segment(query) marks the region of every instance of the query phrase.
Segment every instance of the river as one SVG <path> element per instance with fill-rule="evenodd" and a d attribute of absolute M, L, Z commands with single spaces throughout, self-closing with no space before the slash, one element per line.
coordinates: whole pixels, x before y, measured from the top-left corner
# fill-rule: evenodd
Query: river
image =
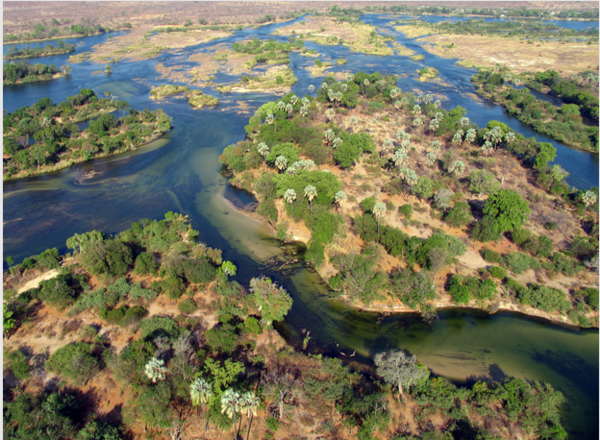
<path fill-rule="evenodd" d="M 137 151 L 80 164 L 56 173 L 4 183 L 4 256 L 11 255 L 18 261 L 52 246 L 66 253 L 65 240 L 74 234 L 96 229 L 115 234 L 141 218 L 160 218 L 169 210 L 188 214 L 195 229 L 200 231 L 200 241 L 223 250 L 223 256 L 238 266 L 237 280 L 244 285 L 260 273 L 272 277 L 290 292 L 295 302 L 285 321 L 276 327 L 292 345 L 301 345 L 302 329 L 312 332 L 308 350 L 344 357 L 356 351 L 355 360 L 367 362 L 379 351 L 395 347 L 410 350 L 435 373 L 462 383 L 470 378 L 508 375 L 549 382 L 565 394 L 564 422 L 573 439 L 598 438 L 598 331 L 570 329 L 515 314 L 501 313 L 490 316 L 477 311 L 445 310 L 431 325 L 412 314 L 381 315 L 358 311 L 326 296 L 326 288 L 316 273 L 298 263 L 285 273 L 265 269 L 263 261 L 282 252 L 278 243 L 263 224 L 239 212 L 227 198 L 232 198 L 227 180 L 220 174 L 219 155 L 226 146 L 243 138 L 248 114 L 237 114 L 232 101 L 244 100 L 252 110 L 274 98 L 263 94 L 223 95 L 217 108 L 194 110 L 182 99 L 172 99 L 160 104 L 148 99 L 150 85 L 164 84 L 154 69 L 157 60 L 116 63 L 112 75 L 91 74 L 102 67 L 89 61 L 74 65 L 71 77 L 43 83 L 4 88 L 4 109 L 10 111 L 46 96 L 58 103 L 82 88 L 92 88 L 99 94 L 108 91 L 130 102 L 133 108 L 163 108 L 173 119 L 175 130 Z M 382 32 L 396 36 L 399 42 L 426 57 L 417 63 L 404 56 L 379 57 L 353 53 L 343 46 L 320 46 L 306 41 L 306 46 L 322 53 L 321 61 L 345 57 L 349 63 L 331 70 L 376 71 L 403 75 L 397 83 L 404 91 L 416 89 L 441 96 L 446 110 L 460 105 L 469 111 L 467 116 L 481 126 L 493 119 L 506 123 L 521 133 L 546 141 L 490 102 L 478 102 L 468 96 L 475 91 L 468 78 L 475 72 L 425 52 L 420 44 L 393 30 L 386 19 L 374 14 L 363 16 L 365 22 L 376 24 Z M 598 157 L 552 143 L 558 147 L 557 162 L 571 173 L 569 183 L 582 188 L 598 185 Z M 168 53 L 157 58 L 167 66 L 198 50 L 205 50 L 218 43 L 235 41 L 245 38 L 273 38 L 269 34 L 281 24 L 236 32 L 235 36 L 180 50 L 177 59 Z M 315 63 L 314 59 L 292 52 L 290 65 L 299 79 L 292 91 L 302 97 L 310 84 L 318 86 L 323 78 L 312 78 L 304 68 Z M 438 69 L 444 84 L 419 82 L 415 71 L 428 65 Z M 67 42 L 84 41 L 77 53 L 109 38 L 104 35 Z M 65 64 L 68 55 L 40 59 L 43 63 Z"/>

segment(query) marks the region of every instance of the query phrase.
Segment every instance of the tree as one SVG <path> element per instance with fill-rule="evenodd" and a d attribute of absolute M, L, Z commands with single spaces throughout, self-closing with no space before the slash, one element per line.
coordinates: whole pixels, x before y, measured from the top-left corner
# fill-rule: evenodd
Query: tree
<path fill-rule="evenodd" d="M 434 183 L 429 177 L 425 176 L 420 176 L 417 180 L 416 184 L 412 186 L 411 190 L 413 194 L 417 196 L 420 201 L 428 199 L 433 196 L 434 189 Z"/>
<path fill-rule="evenodd" d="M 237 272 L 237 268 L 232 262 L 228 261 L 224 261 L 221 265 L 221 271 L 227 276 L 235 276 Z"/>
<path fill-rule="evenodd" d="M 430 372 L 425 368 L 418 365 L 416 356 L 411 356 L 400 350 L 393 350 L 388 352 L 378 353 L 374 358 L 377 374 L 382 377 L 385 382 L 397 388 L 399 392 L 399 397 L 403 395 L 403 390 L 419 382 L 428 378 Z"/>
<path fill-rule="evenodd" d="M 309 185 L 304 188 L 305 197 L 309 199 L 311 214 L 311 225 L 312 223 L 313 212 L 312 207 L 312 202 L 317 195 L 317 191 L 315 186 L 313 185 Z"/>
<path fill-rule="evenodd" d="M 234 430 L 234 440 L 237 439 L 236 418 L 237 413 L 240 411 L 241 396 L 238 392 L 230 388 L 225 391 L 221 397 L 221 412 L 226 414 L 229 418 L 233 418 Z"/>
<path fill-rule="evenodd" d="M 280 172 L 281 172 L 287 168 L 287 159 L 282 155 L 280 155 L 276 158 L 275 163 L 276 167 L 278 168 Z"/>
<path fill-rule="evenodd" d="M 293 189 L 288 188 L 285 192 L 283 196 L 284 200 L 291 205 L 292 213 L 292 219 L 294 218 L 293 211 L 293 202 L 296 200 L 297 196 L 295 190 Z"/>
<path fill-rule="evenodd" d="M 204 378 L 198 378 L 190 384 L 190 394 L 192 405 L 201 407 L 205 424 L 205 431 L 209 430 L 208 429 L 208 420 L 206 416 L 206 411 L 205 407 L 213 396 L 211 386 Z"/>
<path fill-rule="evenodd" d="M 249 420 L 248 429 L 246 437 L 246 440 L 250 440 L 249 439 L 250 430 L 253 418 L 257 415 L 257 409 L 260 404 L 260 400 L 252 390 L 241 395 L 241 405 L 242 417 L 245 410 L 247 416 Z"/>
<path fill-rule="evenodd" d="M 14 328 L 16 324 L 16 320 L 12 317 L 14 313 L 14 312 L 8 309 L 6 304 L 3 304 L 3 327 L 4 337 L 8 338 L 10 331 Z"/>
<path fill-rule="evenodd" d="M 597 195 L 594 191 L 590 190 L 588 190 L 584 192 L 583 191 L 580 197 L 581 201 L 586 205 L 586 208 L 590 206 L 595 204 L 597 200 Z"/>
<path fill-rule="evenodd" d="M 378 226 L 378 240 L 379 242 L 380 222 L 381 218 L 385 215 L 386 211 L 386 207 L 384 203 L 380 202 L 376 203 L 373 209 L 373 213 L 376 218 Z"/>
<path fill-rule="evenodd" d="M 498 233 L 503 233 L 507 231 L 512 231 L 521 227 L 527 219 L 530 212 L 527 202 L 516 192 L 511 190 L 499 190 L 489 196 L 483 209 L 483 213 L 490 218 L 494 219 L 496 227 Z"/>
<path fill-rule="evenodd" d="M 90 244 L 102 241 L 104 240 L 104 234 L 96 230 L 95 230 L 81 234 L 75 234 L 66 241 L 67 248 L 83 253 L 87 248 Z"/>
<path fill-rule="evenodd" d="M 264 277 L 254 278 L 250 281 L 250 290 L 264 322 L 269 325 L 274 321 L 281 321 L 287 314 L 291 307 L 293 302 L 291 297 L 284 289 L 280 287 L 269 278 Z"/>
<path fill-rule="evenodd" d="M 152 381 L 154 384 L 158 381 L 164 380 L 166 376 L 167 369 L 164 364 L 165 364 L 164 360 L 155 358 L 152 358 L 145 366 L 145 373 Z"/>
<path fill-rule="evenodd" d="M 338 207 L 341 207 L 342 203 L 343 203 L 347 200 L 347 196 L 345 192 L 343 191 L 338 191 L 335 195 L 335 202 Z"/>

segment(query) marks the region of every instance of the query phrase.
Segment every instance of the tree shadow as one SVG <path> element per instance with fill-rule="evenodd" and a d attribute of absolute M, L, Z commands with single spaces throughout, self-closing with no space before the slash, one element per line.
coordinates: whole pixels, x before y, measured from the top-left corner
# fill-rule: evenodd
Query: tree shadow
<path fill-rule="evenodd" d="M 486 375 L 477 376 L 473 375 L 466 378 L 466 383 L 468 387 L 472 387 L 475 383 L 479 381 L 489 383 L 501 383 L 505 381 L 508 377 L 499 366 L 498 364 L 494 363 L 489 365 L 488 370 L 488 374 Z"/>

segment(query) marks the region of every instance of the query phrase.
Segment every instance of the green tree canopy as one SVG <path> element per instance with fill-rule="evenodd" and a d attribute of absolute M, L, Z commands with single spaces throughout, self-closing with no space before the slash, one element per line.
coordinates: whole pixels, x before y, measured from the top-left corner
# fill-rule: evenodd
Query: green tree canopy
<path fill-rule="evenodd" d="M 500 233 L 502 233 L 520 228 L 526 221 L 530 212 L 527 202 L 516 192 L 511 190 L 500 190 L 491 194 L 485 204 L 483 211 L 486 216 L 494 219 L 496 230 Z"/>

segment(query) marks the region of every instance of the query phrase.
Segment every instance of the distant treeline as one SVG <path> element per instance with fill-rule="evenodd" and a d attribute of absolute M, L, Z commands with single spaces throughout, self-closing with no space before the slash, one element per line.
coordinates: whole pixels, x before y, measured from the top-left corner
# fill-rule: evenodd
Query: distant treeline
<path fill-rule="evenodd" d="M 75 51 L 75 45 L 71 44 L 66 44 L 61 40 L 59 40 L 57 46 L 53 46 L 48 44 L 44 47 L 38 47 L 30 48 L 29 46 L 19 49 L 14 46 L 9 48 L 6 55 L 4 57 L 5 60 L 11 60 L 29 58 L 33 58 L 57 55 L 66 54 Z"/>
<path fill-rule="evenodd" d="M 75 35 L 84 36 L 88 36 L 110 32 L 114 30 L 99 24 L 92 24 L 89 19 L 85 19 L 79 24 L 70 24 L 73 22 L 67 19 L 57 20 L 53 18 L 49 26 L 44 22 L 37 24 L 33 32 L 29 33 L 10 34 L 4 35 L 4 42 L 40 40 L 50 39 L 65 36 L 71 36 Z M 124 23 L 123 28 L 127 29 L 132 27 L 130 23 Z"/>

